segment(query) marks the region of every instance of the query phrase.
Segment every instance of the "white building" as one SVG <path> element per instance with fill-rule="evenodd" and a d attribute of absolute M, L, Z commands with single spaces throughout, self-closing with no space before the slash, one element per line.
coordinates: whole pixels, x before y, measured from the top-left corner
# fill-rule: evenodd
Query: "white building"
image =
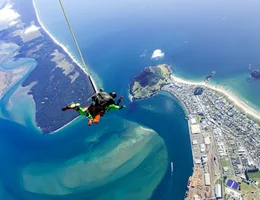
<path fill-rule="evenodd" d="M 200 144 L 200 149 L 201 153 L 204 153 L 205 151 L 205 144 Z"/>
<path fill-rule="evenodd" d="M 225 190 L 227 194 L 231 195 L 231 196 L 237 200 L 243 200 L 243 199 L 240 193 L 237 192 L 229 188 L 226 188 Z"/>
<path fill-rule="evenodd" d="M 195 164 L 201 164 L 201 159 L 196 159 L 194 160 Z"/>
<path fill-rule="evenodd" d="M 199 144 L 198 143 L 198 141 L 197 140 L 193 140 L 192 144 L 195 145 Z"/>
<path fill-rule="evenodd" d="M 220 184 L 216 184 L 215 187 L 215 195 L 217 199 L 220 198 L 222 198 L 221 189 L 221 185 Z"/>
<path fill-rule="evenodd" d="M 207 138 L 204 138 L 204 141 L 206 145 L 209 145 L 211 142 L 209 137 L 205 137 Z"/>
<path fill-rule="evenodd" d="M 204 176 L 205 184 L 206 186 L 210 186 L 210 174 L 209 173 L 205 173 Z"/>
<path fill-rule="evenodd" d="M 206 157 L 202 157 L 202 161 L 203 163 L 207 163 L 208 162 L 208 158 Z"/>
<path fill-rule="evenodd" d="M 191 124 L 196 124 L 196 119 L 194 118 L 191 119 Z"/>
<path fill-rule="evenodd" d="M 201 132 L 200 127 L 200 125 L 198 124 L 194 124 L 192 125 L 191 126 L 191 133 L 194 134 L 199 134 Z"/>

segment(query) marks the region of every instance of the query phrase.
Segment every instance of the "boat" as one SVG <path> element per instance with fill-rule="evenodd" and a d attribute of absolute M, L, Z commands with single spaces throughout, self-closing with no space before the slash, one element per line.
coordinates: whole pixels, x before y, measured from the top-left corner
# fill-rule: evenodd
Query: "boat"
<path fill-rule="evenodd" d="M 215 76 L 216 72 L 215 71 L 211 71 L 213 72 L 205 77 L 205 82 L 207 83 L 211 78 Z"/>
<path fill-rule="evenodd" d="M 173 173 L 173 162 L 171 162 L 171 173 Z"/>

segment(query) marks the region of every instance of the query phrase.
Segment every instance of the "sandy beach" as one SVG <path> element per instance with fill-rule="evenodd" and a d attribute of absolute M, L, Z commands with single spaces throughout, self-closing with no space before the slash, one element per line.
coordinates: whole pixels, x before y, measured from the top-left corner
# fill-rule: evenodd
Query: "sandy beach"
<path fill-rule="evenodd" d="M 73 61 L 75 63 L 83 70 L 86 75 L 88 75 L 91 80 L 96 91 L 98 91 L 97 88 L 96 84 L 92 77 L 90 77 L 88 73 L 85 68 L 86 67 L 83 67 L 81 63 L 70 53 L 67 47 L 66 47 L 61 43 L 49 32 L 41 21 L 38 13 L 36 8 L 34 0 L 33 1 L 33 5 L 36 15 L 38 21 L 40 25 L 43 29 L 57 45 L 61 46 L 62 48 L 69 56 Z M 78 119 L 80 117 L 77 117 L 71 121 L 58 129 L 51 133 L 49 134 L 53 134 L 58 132 L 62 129 L 66 127 Z"/>
<path fill-rule="evenodd" d="M 224 95 L 235 105 L 240 108 L 247 114 L 259 120 L 260 120 L 260 113 L 250 107 L 233 94 L 226 91 L 223 87 L 219 86 L 214 86 L 208 83 L 202 82 L 197 82 L 187 81 L 173 75 L 172 76 L 173 81 L 180 83 L 191 85 L 195 85 L 199 86 L 200 85 L 204 86 L 208 88 L 216 91 L 223 94 Z"/>
<path fill-rule="evenodd" d="M 56 130 L 52 132 L 48 133 L 49 135 L 57 133 L 63 129 L 67 127 L 80 118 L 82 116 L 79 116 L 73 119 L 73 120 L 66 124 Z"/>
<path fill-rule="evenodd" d="M 70 53 L 67 47 L 66 47 L 61 43 L 49 32 L 41 21 L 38 13 L 36 8 L 34 0 L 31 2 L 33 2 L 33 6 L 36 14 L 37 19 L 40 25 L 43 29 L 51 38 L 56 44 L 62 47 L 62 48 L 77 65 L 80 66 L 80 67 L 90 78 L 96 91 L 98 91 L 97 88 L 97 86 L 95 82 L 88 72 L 86 71 L 85 67 L 83 67 L 81 63 Z M 100 84 L 102 88 L 102 83 L 100 83 Z M 94 77 L 98 78 L 97 76 Z"/>
<path fill-rule="evenodd" d="M 149 132 L 153 132 L 155 130 L 142 126 L 139 127 L 143 130 L 145 130 Z"/>
<path fill-rule="evenodd" d="M 31 2 L 33 2 L 33 6 L 36 14 L 37 19 L 40 25 L 43 29 L 51 38 L 57 45 L 61 46 L 64 51 L 68 54 L 75 63 L 81 67 L 84 72 L 88 75 L 87 71 L 86 70 L 78 60 L 77 62 L 77 59 L 68 51 L 67 47 L 66 47 L 55 38 L 45 27 L 41 21 L 38 13 L 36 8 L 34 0 Z"/>

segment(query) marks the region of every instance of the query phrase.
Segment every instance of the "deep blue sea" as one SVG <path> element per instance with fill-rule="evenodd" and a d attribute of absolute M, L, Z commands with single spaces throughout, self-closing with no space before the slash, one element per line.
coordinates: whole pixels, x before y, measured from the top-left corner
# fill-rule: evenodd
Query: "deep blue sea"
<path fill-rule="evenodd" d="M 196 80 L 204 80 L 205 76 L 214 70 L 218 72 L 211 82 L 217 83 L 232 91 L 239 97 L 246 100 L 253 107 L 259 109 L 260 105 L 258 99 L 260 98 L 259 81 L 247 81 L 249 74 L 248 67 L 250 63 L 254 69 L 260 69 L 260 26 L 260 16 L 258 12 L 260 2 L 254 1 L 249 3 L 241 0 L 237 1 L 233 0 L 227 2 L 223 0 L 210 2 L 205 0 L 200 0 L 195 2 L 191 0 L 177 1 L 166 0 L 158 1 L 153 0 L 135 1 L 114 0 L 110 1 L 98 0 L 94 2 L 74 2 L 67 1 L 63 2 L 75 33 L 89 67 L 95 71 L 107 86 L 111 87 L 111 79 L 120 75 L 124 78 L 124 82 L 120 79 L 112 83 L 112 88 L 116 84 L 124 87 L 144 66 L 158 63 L 150 61 L 150 56 L 155 49 L 161 49 L 165 54 L 164 59 L 159 61 L 171 64 L 177 75 L 187 79 Z M 48 29 L 61 41 L 66 43 L 73 52 L 77 53 L 58 3 L 53 2 L 48 6 L 48 1 L 44 2 L 36 1 L 41 15 Z M 107 74 L 110 70 L 115 72 L 107 79 Z M 138 57 L 146 50 L 146 57 Z"/>
<path fill-rule="evenodd" d="M 0 144 L 1 169 L 0 182 L 0 194 L 7 199 L 38 199 L 142 199 L 169 199 L 180 200 L 184 197 L 187 181 L 192 172 L 192 160 L 187 122 L 183 110 L 175 99 L 164 93 L 143 101 L 132 103 L 127 99 L 130 80 L 145 67 L 162 63 L 170 64 L 177 75 L 186 79 L 201 80 L 214 69 L 217 73 L 212 81 L 221 85 L 246 101 L 256 109 L 260 108 L 259 100 L 260 96 L 259 81 L 248 81 L 248 65 L 260 69 L 260 26 L 259 1 L 219 1 L 163 0 L 159 1 L 117 0 L 76 1 L 62 0 L 86 62 L 98 85 L 108 91 L 114 90 L 124 96 L 124 103 L 129 107 L 120 113 L 112 112 L 102 120 L 99 126 L 87 127 L 86 120 L 80 118 L 64 129 L 53 135 L 41 135 L 34 127 L 33 120 L 28 119 L 34 111 L 29 98 L 24 97 L 20 105 L 28 105 L 26 110 L 18 106 L 9 106 L 8 101 L 14 102 L 20 94 L 18 82 L 5 97 L 5 102 L 1 102 L 0 114 L 23 125 L 0 119 L 1 133 Z M 79 61 L 78 55 L 58 2 L 35 0 L 36 5 L 42 22 L 58 41 L 64 44 Z M 164 58 L 156 61 L 150 59 L 154 49 L 161 49 L 165 54 Z M 174 174 L 170 173 L 170 161 L 174 162 Z M 144 58 L 139 56 L 145 52 Z"/>

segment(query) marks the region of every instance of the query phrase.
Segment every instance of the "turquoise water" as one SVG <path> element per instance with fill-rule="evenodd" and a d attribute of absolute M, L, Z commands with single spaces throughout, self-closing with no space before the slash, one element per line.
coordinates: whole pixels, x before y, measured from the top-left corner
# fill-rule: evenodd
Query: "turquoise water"
<path fill-rule="evenodd" d="M 192 172 L 192 158 L 190 144 L 190 140 L 188 130 L 187 122 L 185 119 L 185 115 L 182 108 L 180 106 L 170 95 L 161 94 L 146 100 L 139 102 L 136 106 L 134 111 L 127 117 L 133 120 L 150 127 L 157 132 L 163 138 L 167 148 L 168 152 L 168 160 L 174 163 L 174 171 L 172 177 L 170 171 L 170 166 L 168 166 L 168 171 L 165 177 L 160 186 L 156 190 L 152 199 L 183 199 L 187 185 L 187 181 Z"/>
<path fill-rule="evenodd" d="M 129 108 L 119 113 L 112 112 L 101 121 L 99 126 L 87 127 L 86 120 L 80 118 L 59 132 L 53 135 L 42 135 L 36 130 L 32 119 L 27 116 L 33 113 L 33 105 L 25 112 L 23 107 L 18 106 L 12 110 L 5 109 L 9 100 L 20 95 L 14 92 L 20 90 L 19 83 L 6 93 L 1 108 L 5 115 L 25 126 L 13 122 L 0 119 L 1 132 L 0 137 L 0 158 L 5 161 L 0 163 L 1 175 L 0 194 L 5 199 L 148 199 L 183 199 L 188 178 L 192 171 L 192 160 L 187 123 L 184 119 L 185 115 L 178 103 L 171 97 L 161 94 L 147 100 L 131 103 L 127 99 L 129 83 L 144 67 L 166 62 L 172 66 L 178 76 L 194 80 L 200 80 L 214 69 L 218 72 L 214 79 L 257 108 L 260 107 L 258 100 L 260 96 L 258 81 L 246 82 L 248 63 L 258 68 L 260 47 L 259 38 L 260 29 L 259 27 L 260 17 L 258 13 L 259 2 L 255 1 L 250 4 L 243 1 L 224 1 L 210 2 L 203 0 L 194 2 L 189 0 L 173 2 L 169 0 L 155 1 L 120 0 L 104 1 L 98 0 L 94 2 L 84 1 L 73 2 L 63 1 L 86 61 L 90 69 L 102 80 L 104 88 L 108 91 L 114 90 L 125 96 L 124 102 Z M 58 3 L 49 0 L 43 1 L 36 0 L 36 5 L 42 20 L 50 32 L 77 57 L 77 53 Z M 156 61 L 150 59 L 152 52 L 158 48 L 165 52 L 164 59 Z M 171 177 L 169 162 L 174 161 L 174 173 Z M 23 97 L 25 104 L 31 105 L 29 98 Z M 145 57 L 139 57 L 143 52 L 147 52 Z M 20 113 L 15 118 L 13 112 Z M 11 67 L 15 68 L 17 64 L 13 63 Z M 150 129 L 141 129 L 141 125 Z"/>
<path fill-rule="evenodd" d="M 177 75 L 186 79 L 201 80 L 214 69 L 217 73 L 213 80 L 213 83 L 219 82 L 219 84 L 231 90 L 238 96 L 247 100 L 250 105 L 257 109 L 260 109 L 259 98 L 260 98 L 259 81 L 247 82 L 249 72 L 248 65 L 252 64 L 253 68 L 260 68 L 259 60 L 260 46 L 259 38 L 260 30 L 260 16 L 257 9 L 260 5 L 260 2 L 256 1 L 249 3 L 242 1 L 220 1 L 210 2 L 203 0 L 196 2 L 190 0 L 180 1 L 163 0 L 159 2 L 145 0 L 141 2 L 137 1 L 108 1 L 99 0 L 94 2 L 63 2 L 86 61 L 91 69 L 98 72 L 100 78 L 108 80 L 106 75 L 111 69 L 116 72 L 109 76 L 112 78 L 122 75 L 126 84 L 145 66 L 159 63 L 150 60 L 151 53 L 158 48 L 165 52 L 165 58 L 159 62 L 165 62 L 172 65 Z M 52 9 L 46 9 L 48 2 L 37 2 L 40 12 L 47 13 L 41 15 L 46 25 L 60 41 L 64 42 L 76 56 L 76 51 L 60 9 L 58 3 L 52 2 Z M 119 78 L 111 87 L 115 85 L 124 85 Z M 147 49 L 146 57 L 138 57 Z M 233 85 L 229 85 L 232 79 Z M 48 19 L 53 19 L 55 15 L 55 21 Z M 60 25 L 58 30 L 56 24 Z"/>
<path fill-rule="evenodd" d="M 0 137 L 1 151 L 0 158 L 5 161 L 0 164 L 3 173 L 0 177 L 1 184 L 0 191 L 0 197 L 4 199 L 110 199 L 145 199 L 152 198 L 156 199 L 163 195 L 166 200 L 173 196 L 178 199 L 183 197 L 188 177 L 191 173 L 192 162 L 190 157 L 189 138 L 185 121 L 183 130 L 174 130 L 167 121 L 163 128 L 151 126 L 146 122 L 138 118 L 147 114 L 145 108 L 137 109 L 140 102 L 136 104 L 134 113 L 131 109 L 121 113 L 110 113 L 110 117 L 104 117 L 98 126 L 88 127 L 85 119 L 80 118 L 53 135 L 43 135 L 36 129 L 34 121 L 35 109 L 31 97 L 25 95 L 31 87 L 21 88 L 20 84 L 37 64 L 33 59 L 24 58 L 14 62 L 10 60 L 15 49 L 10 47 L 9 54 L 1 64 L 1 70 L 16 70 L 22 67 L 25 71 L 20 74 L 20 79 L 6 91 L 1 99 L 1 117 L 0 122 L 1 132 Z M 178 147 L 173 140 L 171 149 L 163 142 L 173 138 L 173 134 L 165 135 L 166 130 L 187 135 L 181 140 L 189 147 L 182 151 L 184 155 L 182 159 L 174 157 L 171 150 Z M 168 107 L 160 109 L 160 114 L 155 114 L 157 121 L 167 113 L 169 119 L 173 110 L 168 113 Z M 169 170 L 169 160 L 176 163 L 176 175 L 171 176 Z M 152 100 L 154 105 L 158 102 L 164 101 L 165 96 L 159 96 Z M 127 89 L 118 88 L 118 91 L 127 96 Z M 175 108 L 174 101 L 167 97 L 167 101 Z M 186 168 L 180 168 L 184 160 Z M 151 113 L 157 113 L 157 110 L 150 110 Z M 130 103 L 125 97 L 125 104 Z M 184 116 L 179 107 L 180 115 Z"/>

